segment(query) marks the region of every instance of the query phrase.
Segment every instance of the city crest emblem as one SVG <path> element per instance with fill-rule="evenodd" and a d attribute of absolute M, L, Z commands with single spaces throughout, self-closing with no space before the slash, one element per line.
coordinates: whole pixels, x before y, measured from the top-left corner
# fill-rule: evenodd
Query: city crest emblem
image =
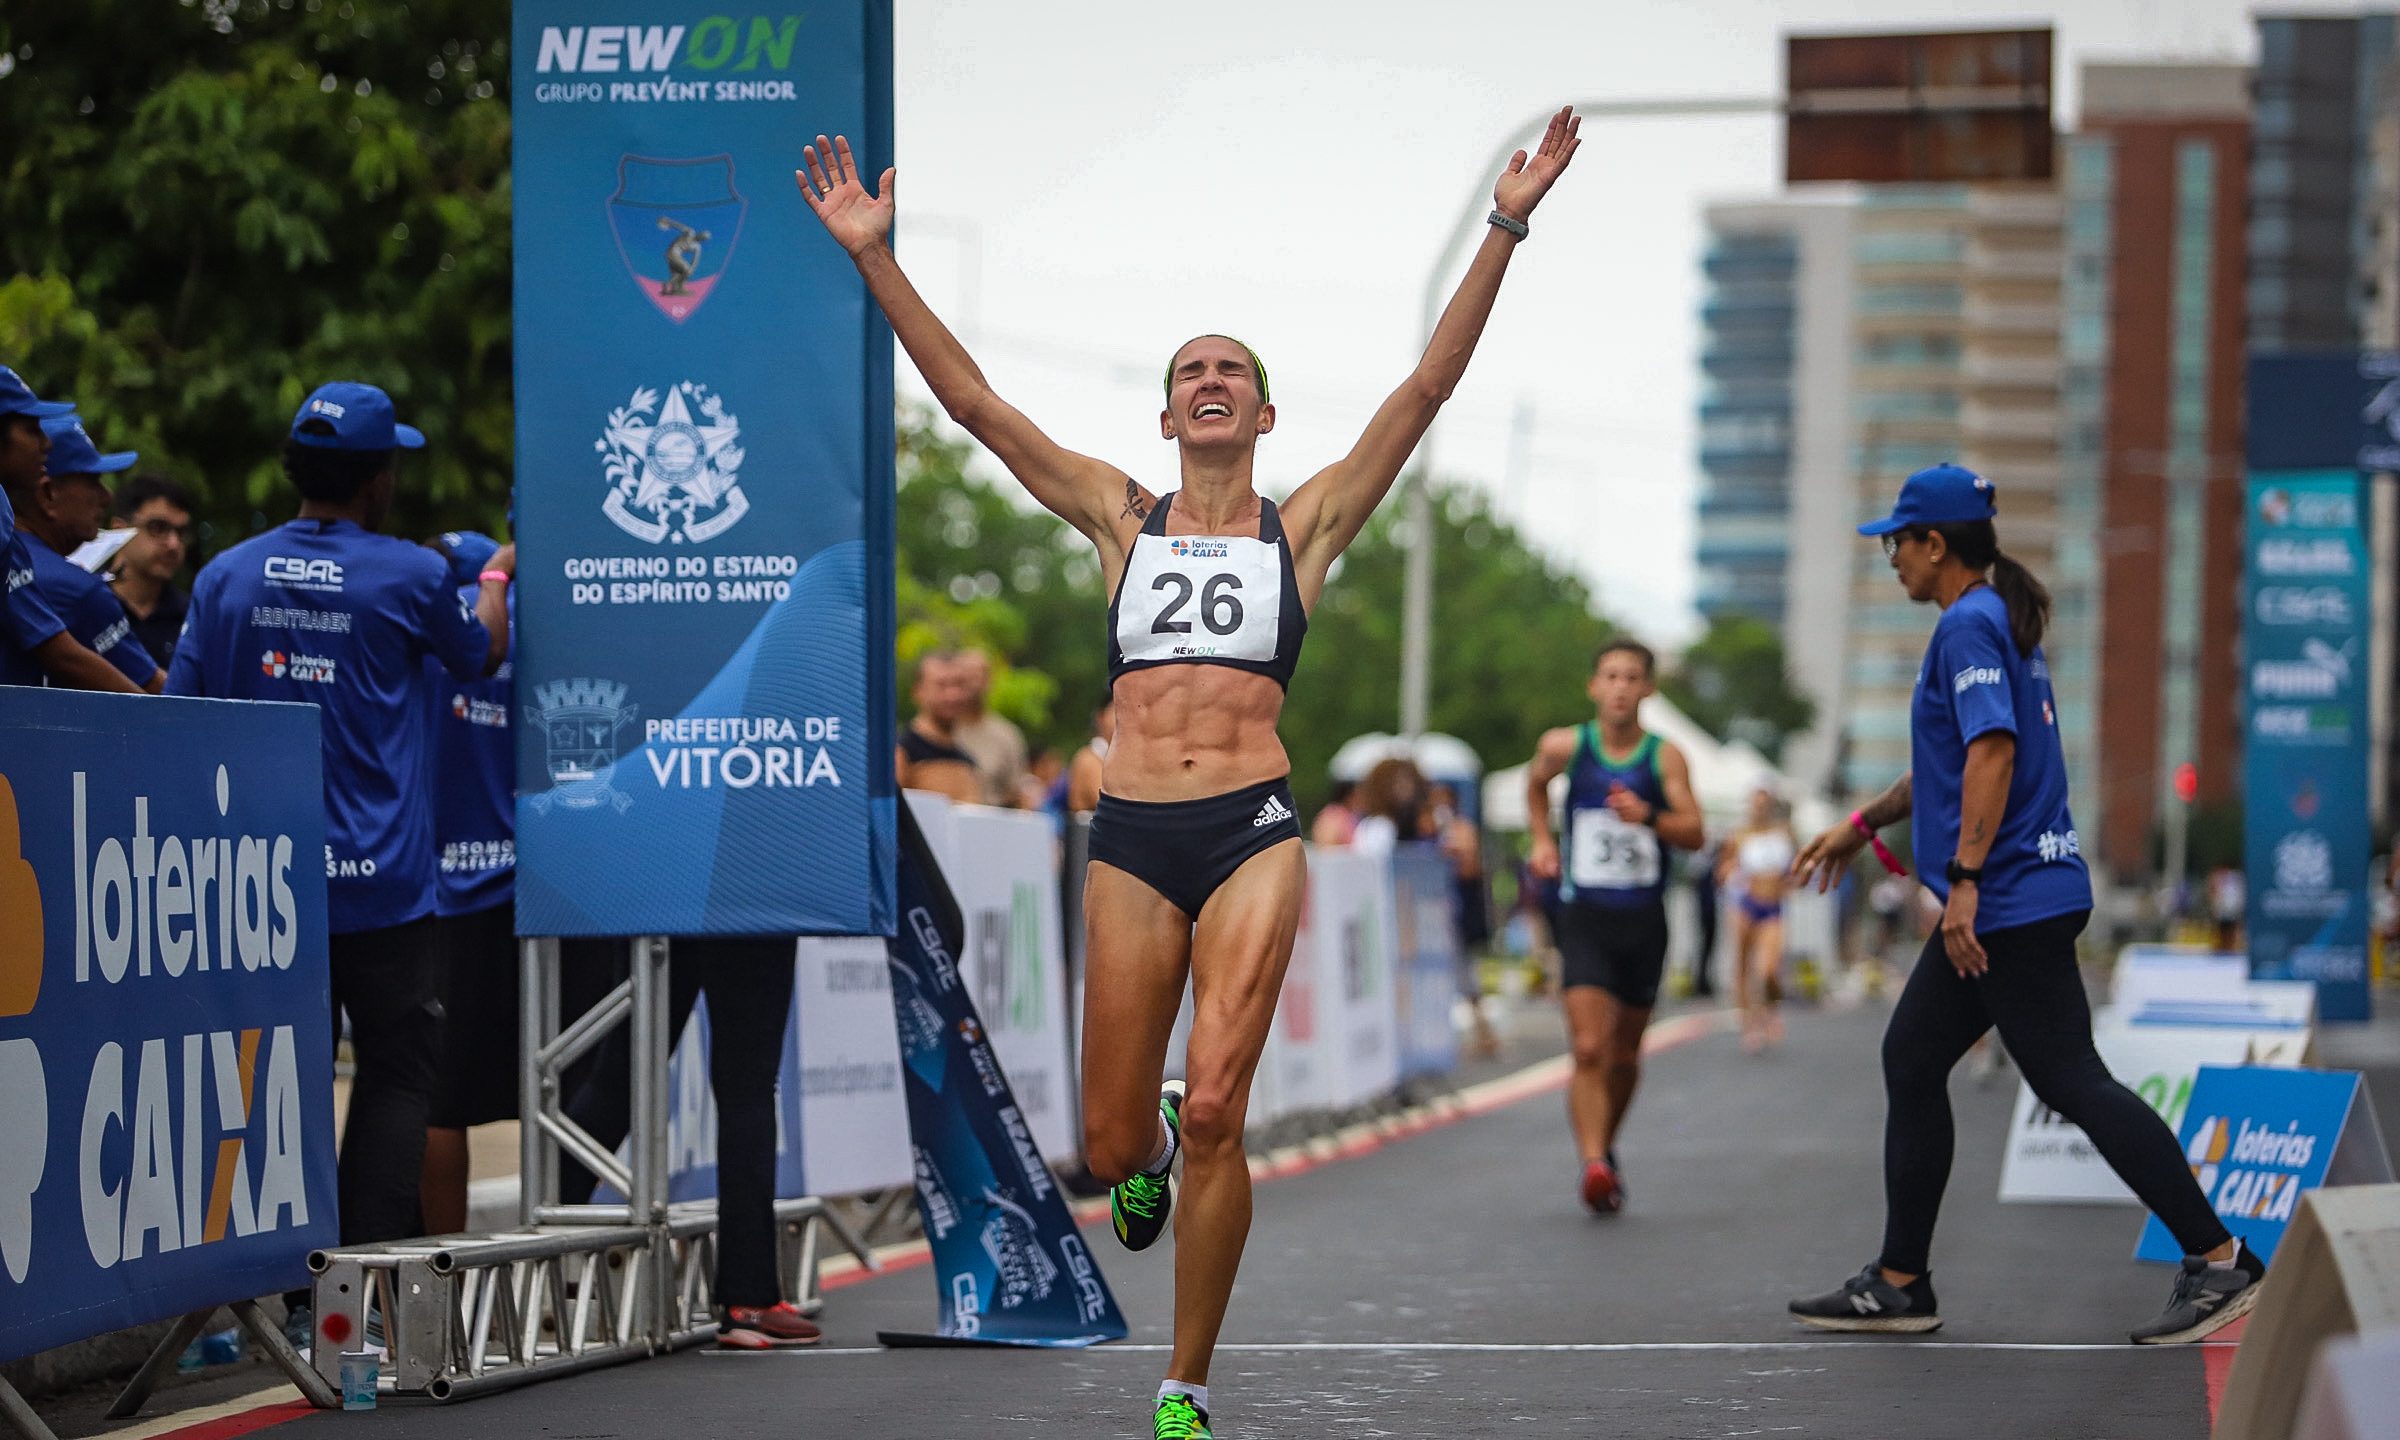
<path fill-rule="evenodd" d="M 626 406 L 612 409 L 595 447 L 601 454 L 609 490 L 602 509 L 621 530 L 648 543 L 705 542 L 731 529 L 750 507 L 737 479 L 744 458 L 736 416 L 727 412 L 722 396 L 688 379 L 661 394 L 647 387 L 636 390 Z"/>
<path fill-rule="evenodd" d="M 623 263 L 637 288 L 667 318 L 680 325 L 704 303 L 726 272 L 742 227 L 747 201 L 734 190 L 732 157 L 723 154 L 689 159 L 659 159 L 627 154 L 619 159 L 619 187 L 607 203 L 612 231 Z"/>
<path fill-rule="evenodd" d="M 613 788 L 612 778 L 620 733 L 634 722 L 638 706 L 626 703 L 627 686 L 615 681 L 578 678 L 551 682 L 535 687 L 535 704 L 526 708 L 526 717 L 542 734 L 552 789 L 529 797 L 536 812 L 546 814 L 554 804 L 572 810 L 596 809 L 605 803 L 620 812 L 631 806 L 631 798 Z"/>

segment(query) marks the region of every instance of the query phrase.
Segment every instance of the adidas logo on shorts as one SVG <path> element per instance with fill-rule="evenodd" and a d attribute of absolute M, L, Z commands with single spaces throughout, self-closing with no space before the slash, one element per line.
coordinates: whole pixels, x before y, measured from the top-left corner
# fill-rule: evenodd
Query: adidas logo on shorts
<path fill-rule="evenodd" d="M 1253 828 L 1262 828 L 1294 818 L 1294 814 L 1281 800 L 1279 796 L 1271 795 L 1253 821 Z"/>

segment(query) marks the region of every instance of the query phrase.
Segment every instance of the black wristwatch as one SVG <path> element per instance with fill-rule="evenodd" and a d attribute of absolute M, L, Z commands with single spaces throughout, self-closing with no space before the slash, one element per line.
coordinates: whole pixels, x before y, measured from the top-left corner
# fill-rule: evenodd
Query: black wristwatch
<path fill-rule="evenodd" d="M 1961 883 L 1974 883 L 1979 886 L 1983 876 L 1983 867 L 1970 868 L 1963 865 L 1954 856 L 1948 861 L 1945 872 L 1947 881 L 1953 885 Z"/>

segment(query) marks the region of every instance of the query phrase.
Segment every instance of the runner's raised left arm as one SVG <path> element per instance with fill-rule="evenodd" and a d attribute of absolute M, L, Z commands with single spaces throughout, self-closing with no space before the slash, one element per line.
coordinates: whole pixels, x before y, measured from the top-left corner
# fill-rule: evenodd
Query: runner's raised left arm
<path fill-rule="evenodd" d="M 1381 405 L 1350 452 L 1303 484 L 1282 508 L 1297 541 L 1296 563 L 1321 577 L 1359 532 L 1391 487 L 1437 413 L 1456 388 L 1488 320 L 1512 252 L 1533 211 L 1566 168 L 1579 144 L 1579 118 L 1564 106 L 1553 117 L 1535 152 L 1517 151 L 1493 188 L 1496 216 L 1439 322 L 1413 373 Z"/>

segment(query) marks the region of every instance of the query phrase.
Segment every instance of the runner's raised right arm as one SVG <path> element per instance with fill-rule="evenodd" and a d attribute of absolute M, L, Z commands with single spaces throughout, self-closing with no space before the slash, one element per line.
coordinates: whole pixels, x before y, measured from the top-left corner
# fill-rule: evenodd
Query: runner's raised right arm
<path fill-rule="evenodd" d="M 847 138 L 821 136 L 803 151 L 806 165 L 794 173 L 808 206 L 852 260 L 907 353 L 949 416 L 992 451 L 1038 501 L 1107 551 L 1117 545 L 1116 522 L 1125 516 L 1143 514 L 1156 499 L 1115 467 L 1057 444 L 1016 408 L 998 396 L 962 344 L 928 306 L 899 265 L 888 243 L 895 213 L 896 169 L 886 168 L 875 195 L 864 188 Z"/>

